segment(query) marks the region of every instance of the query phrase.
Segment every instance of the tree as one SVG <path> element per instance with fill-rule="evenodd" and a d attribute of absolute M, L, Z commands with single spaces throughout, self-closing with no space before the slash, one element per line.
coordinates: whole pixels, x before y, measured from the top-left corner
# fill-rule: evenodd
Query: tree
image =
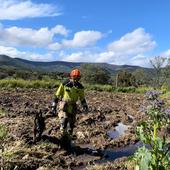
<path fill-rule="evenodd" d="M 133 74 L 127 71 L 123 70 L 124 71 L 119 72 L 116 77 L 116 87 L 119 87 L 117 86 L 122 87 L 136 86 L 136 80 L 134 75 L 133 77 Z"/>
<path fill-rule="evenodd" d="M 98 84 L 108 84 L 111 77 L 109 71 L 104 68 L 97 66 L 96 66 L 92 64 L 82 64 L 80 67 L 80 68 L 82 75 L 82 81 L 86 83 L 95 84 L 93 83 Z"/>
<path fill-rule="evenodd" d="M 148 76 L 149 76 L 145 71 L 144 69 L 139 69 L 135 70 L 132 74 L 135 78 L 136 84 L 138 86 L 145 85 L 149 84 Z"/>
<path fill-rule="evenodd" d="M 150 59 L 150 62 L 154 70 L 154 87 L 161 88 L 166 82 L 167 84 L 167 82 L 170 77 L 170 60 L 169 58 L 165 58 L 160 56 L 158 56 L 154 57 L 151 61 Z"/>

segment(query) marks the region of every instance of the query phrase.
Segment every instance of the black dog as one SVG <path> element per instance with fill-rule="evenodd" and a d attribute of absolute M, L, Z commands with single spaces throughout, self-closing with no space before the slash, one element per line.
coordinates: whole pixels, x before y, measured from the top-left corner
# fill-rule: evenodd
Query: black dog
<path fill-rule="evenodd" d="M 42 114 L 42 111 L 41 110 L 37 112 L 34 119 L 34 125 L 33 130 L 34 134 L 33 141 L 35 142 L 41 140 L 41 137 L 43 132 L 45 128 L 45 119 Z"/>

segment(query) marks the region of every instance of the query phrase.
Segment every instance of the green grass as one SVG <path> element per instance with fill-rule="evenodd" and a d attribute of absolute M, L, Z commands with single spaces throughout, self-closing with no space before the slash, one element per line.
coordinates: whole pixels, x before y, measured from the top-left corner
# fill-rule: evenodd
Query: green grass
<path fill-rule="evenodd" d="M 94 85 L 85 85 L 86 89 L 89 90 L 103 91 L 112 92 L 116 92 L 129 93 L 133 93 L 137 90 L 136 89 L 135 87 L 121 87 L 115 88 L 114 86 L 110 85 L 102 85 L 96 84 Z"/>
<path fill-rule="evenodd" d="M 4 79 L 0 80 L 0 88 L 6 88 L 4 89 L 15 88 L 23 88 L 27 89 L 28 88 L 32 88 L 36 89 L 41 88 L 50 89 L 57 88 L 61 82 L 61 80 L 48 79 L 38 80 L 32 80 L 14 79 Z M 148 91 L 153 90 L 154 90 L 153 88 L 149 87 L 138 87 L 140 88 L 132 87 L 121 87 L 115 88 L 115 87 L 111 85 L 107 85 L 93 84 L 94 85 L 88 84 L 84 84 L 85 88 L 87 91 L 91 90 L 100 91 L 113 92 L 130 93 L 139 93 L 143 94 Z M 168 96 L 169 94 L 169 90 L 168 92 L 167 88 L 162 88 L 161 91 Z"/>
<path fill-rule="evenodd" d="M 15 79 L 3 79 L 1 80 L 0 81 L 0 88 L 18 88 L 16 87 L 21 88 L 37 88 L 35 89 L 40 88 L 55 88 L 59 86 L 59 81 L 53 80 L 31 80 Z"/>
<path fill-rule="evenodd" d="M 170 99 L 170 91 L 166 92 L 163 96 L 163 97 L 168 98 Z"/>

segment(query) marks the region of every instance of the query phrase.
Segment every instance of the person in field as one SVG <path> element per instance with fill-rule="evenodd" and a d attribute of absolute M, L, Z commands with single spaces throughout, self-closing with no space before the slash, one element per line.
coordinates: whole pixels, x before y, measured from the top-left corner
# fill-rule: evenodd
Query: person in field
<path fill-rule="evenodd" d="M 68 135 L 71 139 L 73 132 L 74 126 L 75 126 L 77 110 L 77 103 L 78 99 L 80 101 L 83 108 L 83 111 L 87 113 L 88 111 L 88 106 L 85 98 L 84 89 L 83 85 L 79 82 L 81 77 L 80 72 L 78 69 L 73 69 L 70 74 L 70 77 L 62 83 L 61 83 L 54 96 L 52 104 L 52 114 L 57 116 L 57 111 L 60 122 L 60 129 L 63 137 L 64 136 Z M 58 103 L 58 108 L 56 112 L 56 107 Z"/>

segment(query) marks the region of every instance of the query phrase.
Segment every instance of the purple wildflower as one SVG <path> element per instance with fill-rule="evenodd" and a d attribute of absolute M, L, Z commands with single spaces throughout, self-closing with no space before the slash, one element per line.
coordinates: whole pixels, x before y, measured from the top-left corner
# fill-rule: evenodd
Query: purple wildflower
<path fill-rule="evenodd" d="M 170 118 L 170 109 L 167 109 L 164 111 L 168 118 Z"/>
<path fill-rule="evenodd" d="M 160 110 L 165 106 L 165 102 L 162 100 L 158 99 L 153 101 L 153 106 L 155 109 L 159 109 Z"/>
<path fill-rule="evenodd" d="M 158 98 L 160 94 L 163 94 L 161 92 L 157 91 L 147 91 L 146 94 L 148 100 L 154 100 Z"/>

